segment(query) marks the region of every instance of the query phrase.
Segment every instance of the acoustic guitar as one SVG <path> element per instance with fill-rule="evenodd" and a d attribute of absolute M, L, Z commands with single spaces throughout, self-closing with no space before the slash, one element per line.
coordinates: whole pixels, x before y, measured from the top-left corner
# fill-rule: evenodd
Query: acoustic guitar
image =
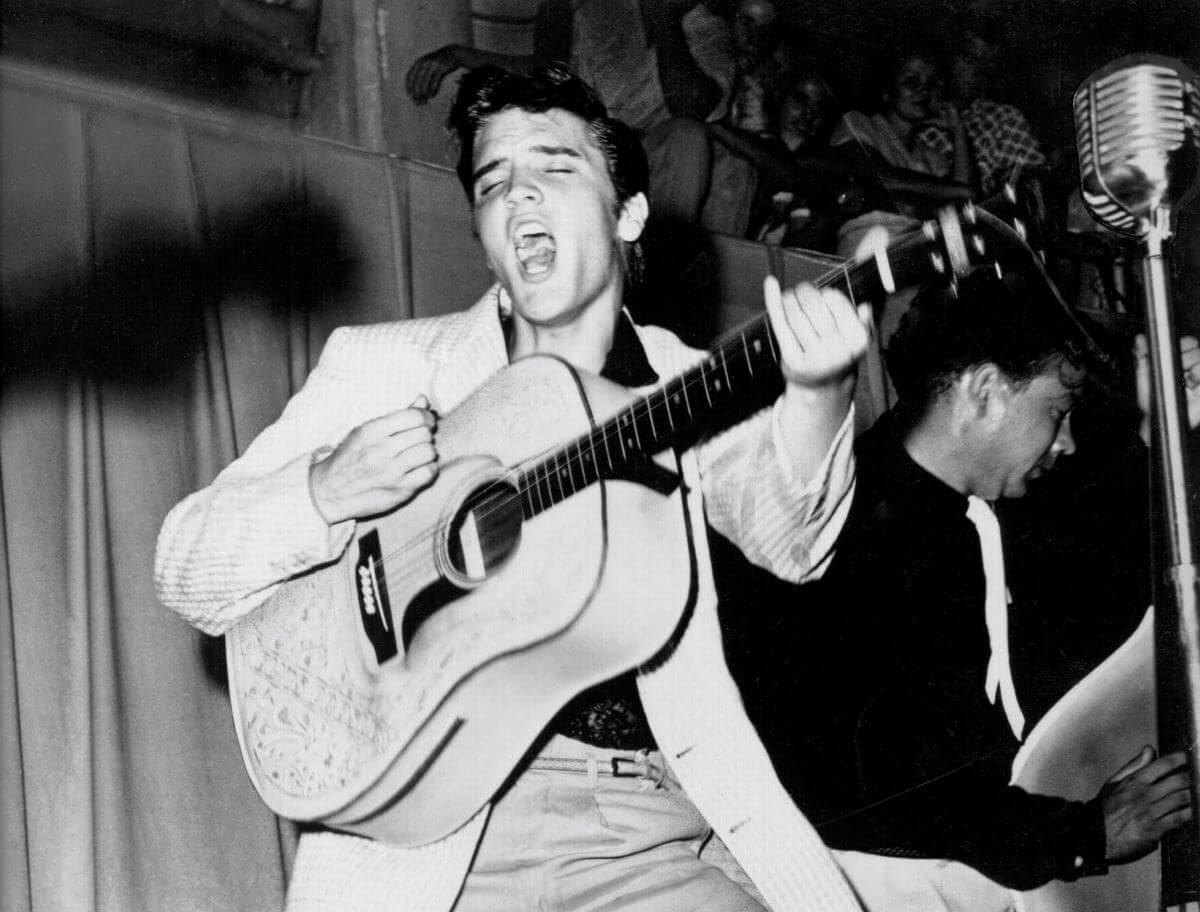
<path fill-rule="evenodd" d="M 776 345 L 767 318 L 763 315 L 723 338 L 696 367 L 642 396 L 548 356 L 523 359 L 501 371 L 438 423 L 440 473 L 435 483 L 398 511 L 359 523 L 341 560 L 292 579 L 228 635 L 229 683 L 239 740 L 253 785 L 275 813 L 407 845 L 423 845 L 453 832 L 487 803 L 558 710 L 577 692 L 653 660 L 684 622 L 695 591 L 695 553 L 675 449 L 690 444 L 713 417 L 740 409 L 765 384 L 780 384 Z M 971 209 L 951 211 L 868 261 L 835 269 L 820 284 L 839 287 L 855 301 L 878 299 L 898 287 L 938 278 L 949 280 L 984 263 L 986 230 Z"/>

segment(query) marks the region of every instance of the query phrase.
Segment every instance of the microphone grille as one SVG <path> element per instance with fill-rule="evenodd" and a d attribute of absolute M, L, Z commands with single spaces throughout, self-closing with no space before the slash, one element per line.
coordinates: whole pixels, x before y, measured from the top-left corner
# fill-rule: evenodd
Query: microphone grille
<path fill-rule="evenodd" d="M 1181 201 L 1191 188 L 1187 186 L 1195 172 L 1200 135 L 1196 128 L 1200 104 L 1200 89 L 1190 71 L 1179 62 L 1154 55 L 1130 55 L 1097 70 L 1082 83 L 1074 95 L 1074 110 L 1083 202 L 1095 219 L 1110 229 L 1127 234 L 1141 234 L 1153 209 Z"/>

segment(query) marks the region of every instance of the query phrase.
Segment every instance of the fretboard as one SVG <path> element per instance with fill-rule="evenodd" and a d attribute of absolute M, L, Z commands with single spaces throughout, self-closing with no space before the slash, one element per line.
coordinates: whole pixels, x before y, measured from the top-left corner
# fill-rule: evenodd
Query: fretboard
<path fill-rule="evenodd" d="M 723 337 L 699 365 L 640 398 L 588 434 L 566 444 L 520 474 L 518 485 L 526 518 L 533 517 L 602 478 L 620 477 L 636 460 L 643 460 L 665 449 L 720 411 L 734 405 L 759 384 L 779 378 L 779 358 L 776 340 L 766 315 L 761 315 Z M 838 268 L 816 284 L 838 288 L 854 302 L 879 299 L 886 291 L 874 260 Z M 919 253 L 901 247 L 889 252 L 892 272 L 909 271 Z"/>

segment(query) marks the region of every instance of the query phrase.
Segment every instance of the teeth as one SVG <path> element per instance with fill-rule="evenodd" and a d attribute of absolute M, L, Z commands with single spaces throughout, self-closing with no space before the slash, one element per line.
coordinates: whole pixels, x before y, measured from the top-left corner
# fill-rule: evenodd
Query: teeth
<path fill-rule="evenodd" d="M 528 274 L 535 275 L 543 273 L 547 270 L 554 259 L 556 248 L 554 240 L 548 232 L 541 230 L 540 226 L 529 226 L 531 230 L 518 236 L 515 241 L 515 247 L 518 259 Z"/>

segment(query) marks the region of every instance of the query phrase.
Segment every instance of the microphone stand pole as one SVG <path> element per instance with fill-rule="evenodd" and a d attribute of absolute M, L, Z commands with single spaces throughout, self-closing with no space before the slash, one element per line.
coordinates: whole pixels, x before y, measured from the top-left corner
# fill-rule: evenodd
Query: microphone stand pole
<path fill-rule="evenodd" d="M 1149 230 L 1139 242 L 1142 249 L 1142 273 L 1146 295 L 1146 310 L 1150 365 L 1153 430 L 1158 436 L 1157 457 L 1162 489 L 1164 566 L 1161 584 L 1170 604 L 1156 604 L 1155 612 L 1170 612 L 1174 617 L 1158 616 L 1157 629 L 1175 642 L 1163 645 L 1181 662 L 1183 706 L 1176 732 L 1182 742 L 1171 749 L 1185 748 L 1188 752 L 1193 808 L 1197 807 L 1197 792 L 1200 781 L 1200 751 L 1196 750 L 1200 733 L 1200 602 L 1189 493 L 1192 489 L 1186 456 L 1187 404 L 1182 394 L 1182 372 L 1163 256 L 1164 242 L 1171 237 L 1170 208 L 1159 206 L 1152 209 Z M 1190 824 L 1192 838 L 1200 836 L 1200 814 Z"/>

